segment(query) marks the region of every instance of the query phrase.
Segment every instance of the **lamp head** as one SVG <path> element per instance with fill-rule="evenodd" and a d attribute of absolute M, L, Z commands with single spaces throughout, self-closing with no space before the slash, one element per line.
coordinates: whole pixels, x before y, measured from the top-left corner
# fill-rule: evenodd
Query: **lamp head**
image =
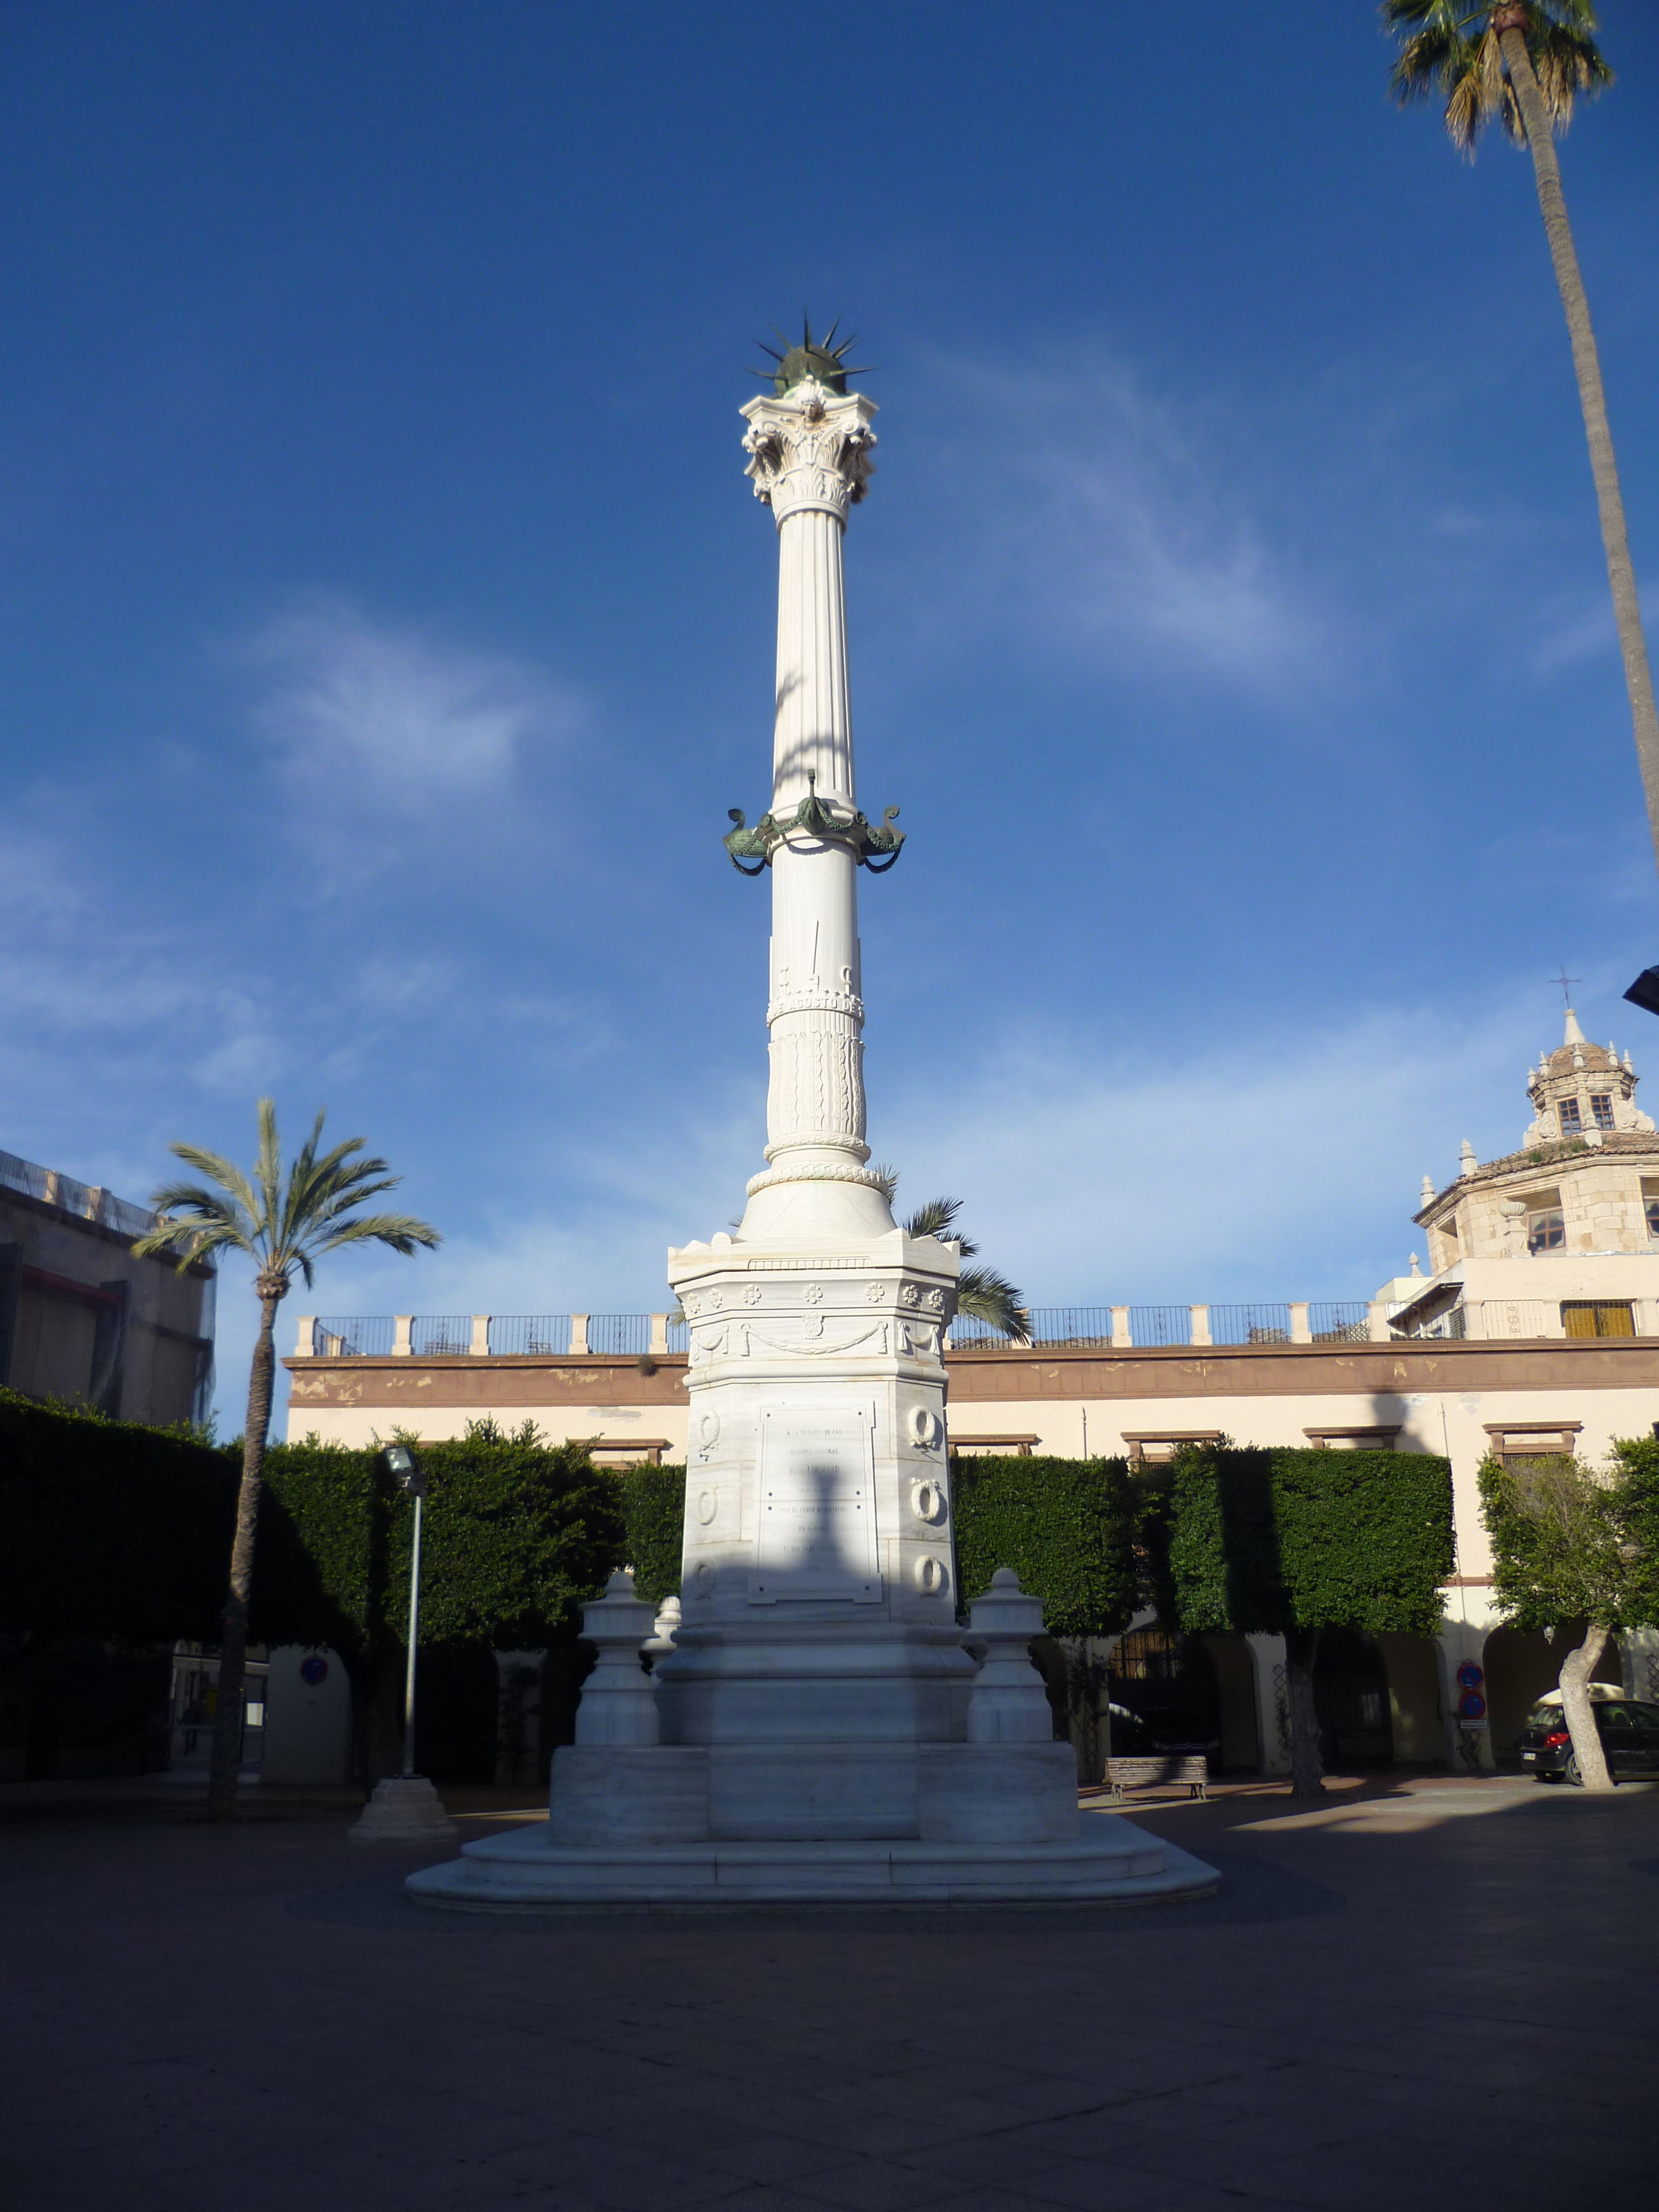
<path fill-rule="evenodd" d="M 382 1466 L 399 1487 L 416 1497 L 423 1497 L 426 1491 L 426 1474 L 410 1447 L 404 1443 L 398 1443 L 384 1447 L 380 1455 Z"/>
<path fill-rule="evenodd" d="M 1651 1013 L 1659 1014 L 1659 967 L 1646 968 L 1623 995 L 1626 1000 Z"/>

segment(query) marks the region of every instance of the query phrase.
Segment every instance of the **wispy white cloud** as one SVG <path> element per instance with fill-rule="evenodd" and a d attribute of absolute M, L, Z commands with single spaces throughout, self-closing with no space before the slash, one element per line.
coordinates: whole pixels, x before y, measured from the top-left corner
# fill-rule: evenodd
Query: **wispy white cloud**
<path fill-rule="evenodd" d="M 1517 1144 L 1528 1117 L 1523 1072 L 1547 1037 L 1533 987 L 1473 1021 L 1455 1007 L 1376 1012 L 1351 1023 L 1183 1053 L 1146 1039 L 1136 1051 L 1103 1048 L 1083 1037 L 1012 1032 L 968 1044 L 955 1062 L 949 1106 L 910 1089 L 890 1111 L 873 1110 L 881 1146 L 906 1170 L 902 1201 L 944 1189 L 967 1198 L 973 1235 L 1042 1304 L 1367 1296 L 1423 1243 L 1411 1222 L 1423 1172 L 1450 1181 L 1462 1136 L 1491 1158 Z"/>
<path fill-rule="evenodd" d="M 1538 618 L 1528 657 L 1533 672 L 1542 676 L 1595 659 L 1611 661 L 1618 653 L 1616 625 L 1609 596 L 1604 592 L 1586 599 L 1574 609 L 1553 608 Z M 1642 620 L 1651 639 L 1659 619 L 1659 588 L 1641 594 Z"/>
<path fill-rule="evenodd" d="M 951 369 L 964 435 L 939 455 L 941 490 L 966 483 L 974 516 L 964 541 L 981 586 L 1042 632 L 1046 645 L 1139 672 L 1188 679 L 1196 673 L 1273 692 L 1307 684 L 1330 659 L 1339 640 L 1316 582 L 1291 555 L 1273 547 L 1223 431 L 1152 393 L 1143 375 L 1104 356 L 1022 368 Z"/>
<path fill-rule="evenodd" d="M 580 719 L 576 700 L 521 663 L 434 640 L 414 629 L 379 623 L 347 601 L 320 598 L 281 615 L 252 640 L 246 653 L 264 686 L 255 715 L 309 832 L 324 840 L 374 843 L 376 820 L 395 819 L 401 831 L 422 822 L 453 826 L 458 812 L 495 809 L 510 796 L 532 746 L 556 744 Z"/>

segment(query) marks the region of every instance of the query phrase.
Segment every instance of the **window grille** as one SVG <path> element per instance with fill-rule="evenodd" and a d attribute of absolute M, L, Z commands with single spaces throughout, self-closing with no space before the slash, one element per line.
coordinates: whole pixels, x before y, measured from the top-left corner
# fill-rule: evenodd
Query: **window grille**
<path fill-rule="evenodd" d="M 1569 1301 L 1561 1303 L 1561 1320 L 1566 1336 L 1574 1339 L 1602 1338 L 1628 1338 L 1635 1335 L 1633 1310 L 1631 1303 L 1608 1303 L 1589 1301 Z"/>

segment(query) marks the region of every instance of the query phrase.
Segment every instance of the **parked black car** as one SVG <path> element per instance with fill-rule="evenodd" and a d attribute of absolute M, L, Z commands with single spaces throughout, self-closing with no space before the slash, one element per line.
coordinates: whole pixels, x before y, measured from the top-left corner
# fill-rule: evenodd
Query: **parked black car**
<path fill-rule="evenodd" d="M 1659 1704 L 1628 1699 L 1595 1699 L 1592 1706 L 1610 1773 L 1614 1780 L 1659 1777 Z M 1582 1779 L 1560 1703 L 1547 1701 L 1534 1708 L 1516 1741 L 1520 1758 L 1541 1783 L 1580 1784 Z"/>

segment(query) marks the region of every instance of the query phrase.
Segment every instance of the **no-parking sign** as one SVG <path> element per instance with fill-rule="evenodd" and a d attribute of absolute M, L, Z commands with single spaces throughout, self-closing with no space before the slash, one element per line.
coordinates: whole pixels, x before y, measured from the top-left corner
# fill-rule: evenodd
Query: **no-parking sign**
<path fill-rule="evenodd" d="M 1456 1680 L 1462 1689 L 1470 1692 L 1481 1690 L 1484 1681 L 1483 1669 L 1474 1662 L 1466 1662 L 1457 1668 Z"/>
<path fill-rule="evenodd" d="M 317 1653 L 307 1656 L 301 1661 L 299 1670 L 301 1680 L 309 1686 L 318 1686 L 327 1679 L 329 1669 L 327 1660 Z"/>
<path fill-rule="evenodd" d="M 1466 1690 L 1460 1698 L 1458 1711 L 1461 1717 L 1467 1721 L 1478 1722 L 1485 1718 L 1486 1711 L 1486 1701 L 1478 1691 Z"/>

